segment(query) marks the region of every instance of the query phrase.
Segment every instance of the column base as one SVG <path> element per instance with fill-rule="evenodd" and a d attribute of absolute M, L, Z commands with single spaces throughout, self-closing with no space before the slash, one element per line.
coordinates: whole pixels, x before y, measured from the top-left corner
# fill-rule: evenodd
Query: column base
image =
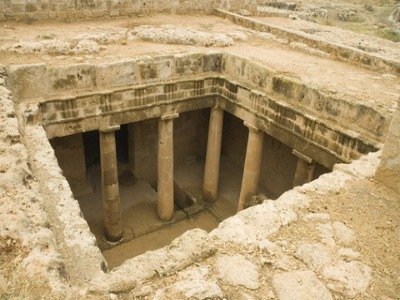
<path fill-rule="evenodd" d="M 204 191 L 203 189 L 203 201 L 207 203 L 215 203 L 217 200 L 217 198 L 214 193 L 208 191 Z"/>
<path fill-rule="evenodd" d="M 116 244 L 122 241 L 124 236 L 123 233 L 120 228 L 120 225 L 107 225 L 108 229 L 105 229 L 104 231 L 104 235 L 108 243 Z M 110 233 L 110 231 L 114 231 L 116 233 Z M 120 233 L 117 231 L 121 231 Z"/>

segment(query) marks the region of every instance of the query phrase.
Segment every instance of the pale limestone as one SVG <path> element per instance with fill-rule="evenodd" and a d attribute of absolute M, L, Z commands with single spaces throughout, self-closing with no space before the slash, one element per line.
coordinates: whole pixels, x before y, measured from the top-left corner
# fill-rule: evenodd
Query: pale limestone
<path fill-rule="evenodd" d="M 132 34 L 144 40 L 162 43 L 173 44 L 193 45 L 200 46 L 212 46 L 223 47 L 230 46 L 235 44 L 233 38 L 225 34 L 212 34 L 202 31 L 197 30 L 189 27 L 178 27 L 171 25 L 164 25 L 160 27 L 146 26 L 135 27 Z"/>
<path fill-rule="evenodd" d="M 326 281 L 329 288 L 346 296 L 352 298 L 358 295 L 362 295 L 366 290 L 370 284 L 372 277 L 371 278 L 372 271 L 370 267 L 360 262 L 348 262 L 340 261 L 331 266 L 326 266 L 321 272 L 321 274 Z"/>
<path fill-rule="evenodd" d="M 340 222 L 335 222 L 331 225 L 333 226 L 335 240 L 340 244 L 344 245 L 345 246 L 350 246 L 355 240 L 355 234 L 354 230 L 353 230 L 344 224 Z"/>
<path fill-rule="evenodd" d="M 295 254 L 296 257 L 304 262 L 307 266 L 316 271 L 320 270 L 327 266 L 331 264 L 333 260 L 330 251 L 322 244 L 317 243 L 315 244 L 304 244 L 300 246 Z"/>
<path fill-rule="evenodd" d="M 306 220 L 315 221 L 325 222 L 330 220 L 330 215 L 326 213 L 310 213 L 304 216 L 305 221 Z"/>
<path fill-rule="evenodd" d="M 258 289 L 260 285 L 259 284 L 259 275 L 257 267 L 243 256 L 238 254 L 231 256 L 225 255 L 216 257 L 216 267 L 217 277 L 223 282 L 230 285 L 235 286 L 243 286 L 249 289 Z"/>
<path fill-rule="evenodd" d="M 316 276 L 312 271 L 306 270 L 308 271 L 298 271 L 282 273 L 278 273 L 274 275 L 272 281 L 272 285 L 276 295 L 279 300 L 312 300 L 316 299 L 323 300 L 329 300 L 333 299 L 328 289 L 324 285 Z"/>
<path fill-rule="evenodd" d="M 179 273 L 179 280 L 174 284 L 174 288 L 178 290 L 184 294 L 186 298 L 195 299 L 206 299 L 221 298 L 223 297 L 223 293 L 221 289 L 215 281 L 208 280 L 205 278 L 209 273 L 209 269 L 206 267 L 201 267 L 195 269 L 187 270 Z"/>
<path fill-rule="evenodd" d="M 92 281 L 91 286 L 91 291 L 100 291 L 109 290 L 113 292 L 117 292 L 128 291 L 135 287 L 138 283 L 153 278 L 156 274 L 165 275 L 170 275 L 186 267 L 191 264 L 204 259 L 215 253 L 215 246 L 210 241 L 206 232 L 198 229 L 188 231 L 176 239 L 167 247 L 153 251 L 149 251 L 142 255 L 126 261 L 119 267 L 114 269 L 106 275 L 102 274 Z"/>
<path fill-rule="evenodd" d="M 399 183 L 400 179 L 400 148 L 399 144 L 400 134 L 400 98 L 399 100 L 397 110 L 394 114 L 391 125 L 389 133 L 387 137 L 382 156 L 382 160 L 376 173 L 376 179 L 383 183 L 385 185 L 400 194 L 400 187 Z M 396 9 L 399 10 L 399 7 Z"/>
<path fill-rule="evenodd" d="M 338 254 L 342 257 L 349 259 L 355 260 L 360 258 L 360 253 L 356 251 L 351 248 L 341 248 L 338 250 Z"/>

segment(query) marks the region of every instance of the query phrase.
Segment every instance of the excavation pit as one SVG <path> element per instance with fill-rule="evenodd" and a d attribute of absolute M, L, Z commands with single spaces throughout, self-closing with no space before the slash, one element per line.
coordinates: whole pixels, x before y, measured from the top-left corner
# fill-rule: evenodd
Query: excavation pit
<path fill-rule="evenodd" d="M 0 117 L 6 120 L 8 149 L 0 148 L 2 154 L 12 152 L 18 167 L 22 162 L 27 165 L 13 171 L 13 178 L 0 169 L 0 180 L 4 177 L 19 190 L 32 189 L 32 197 L 16 198 L 13 204 L 28 212 L 29 222 L 41 222 L 36 231 L 27 245 L 33 249 L 26 268 L 50 275 L 52 286 L 72 285 L 78 295 L 139 296 L 150 284 L 153 296 L 159 293 L 158 286 L 165 286 L 173 299 L 182 299 L 176 289 L 189 286 L 187 280 L 209 287 L 221 287 L 218 297 L 234 298 L 239 290 L 244 296 L 272 295 L 290 289 L 275 287 L 278 273 L 305 268 L 296 255 L 301 243 L 324 242 L 317 238 L 320 221 L 333 228 L 339 220 L 352 228 L 353 219 L 337 219 L 337 212 L 351 216 L 353 205 L 344 200 L 357 198 L 358 185 L 341 193 L 349 181 L 370 181 L 379 154 L 364 155 L 381 149 L 387 134 L 400 87 L 397 76 L 399 66 L 391 59 L 398 46 L 381 43 L 382 47 L 377 53 L 350 49 L 359 37 L 349 35 L 337 45 L 328 41 L 332 30 L 297 32 L 295 27 L 285 27 L 287 20 L 274 21 L 263 17 L 249 17 L 218 9 L 210 16 L 145 15 L 131 19 L 93 20 L 82 23 L 39 22 L 32 24 L 9 24 L 0 42 L 0 95 Z M 227 267 L 244 268 L 255 266 L 260 287 L 227 282 Z M 268 253 L 269 240 L 288 251 L 289 261 L 272 261 Z M 322 271 L 309 267 L 336 298 L 343 294 Z M 349 264 L 364 267 L 364 259 L 356 258 Z M 339 246 L 337 236 L 324 241 Z M 357 255 L 339 248 L 339 255 Z M 322 36 L 327 40 L 315 41 L 312 36 Z M 375 208 L 373 192 L 368 199 Z M 32 29 L 40 31 L 40 35 L 32 36 Z M 374 215 L 366 211 L 373 225 Z M 368 282 L 367 271 L 360 276 Z M 347 166 L 341 164 L 361 159 Z"/>
<path fill-rule="evenodd" d="M 87 222 L 111 268 L 117 266 L 126 260 L 149 250 L 154 250 L 165 246 L 188 229 L 199 228 L 209 231 L 217 227 L 218 223 L 237 213 L 248 137 L 248 129 L 240 119 L 228 113 L 224 114 L 221 141 L 218 197 L 213 204 L 204 200 L 203 194 L 204 172 L 210 116 L 209 109 L 184 112 L 174 120 L 173 140 L 174 154 L 174 217 L 170 222 L 161 221 L 157 215 L 157 161 L 158 119 L 153 119 L 122 125 L 115 132 L 116 152 L 123 238 L 117 244 L 108 242 L 104 233 L 102 199 L 100 132 L 92 131 L 64 137 L 54 138 L 50 140 L 61 168 L 69 183 Z M 292 188 L 298 158 L 292 154 L 292 150 L 277 140 L 264 134 L 259 184 L 253 196 L 264 194 L 266 199 L 276 199 L 286 191 Z M 312 181 L 328 170 L 319 164 L 315 164 L 316 170 L 308 181 Z"/>
<path fill-rule="evenodd" d="M 41 64 L 13 67 L 12 80 L 20 82 L 18 89 L 22 104 L 27 102 L 23 86 L 27 73 L 46 80 L 47 89 L 37 104 L 27 104 L 25 110 L 25 121 L 29 124 L 42 123 L 53 148 L 60 167 L 100 249 L 112 268 L 137 255 L 165 246 L 184 232 L 195 227 L 210 231 L 220 223 L 243 209 L 267 199 L 276 199 L 295 186 L 309 182 L 330 171 L 334 164 L 351 160 L 376 149 L 372 142 L 380 135 L 351 136 L 348 131 L 331 121 L 327 112 L 344 119 L 350 110 L 339 111 L 326 107 L 326 113 L 316 108 L 314 117 L 310 117 L 310 110 L 295 106 L 290 107 L 285 101 L 293 101 L 293 91 L 298 89 L 295 83 L 268 73 L 260 65 L 229 54 L 208 53 L 180 55 L 121 61 L 99 65 L 77 64 L 58 68 Z M 248 72 L 246 81 L 240 82 L 235 72 Z M 259 89 L 272 88 L 273 94 L 269 96 Z M 253 76 L 252 72 L 264 74 L 262 79 Z M 235 70 L 237 62 L 241 62 L 243 70 Z M 357 126 L 365 126 L 361 118 Z M 306 92 L 302 97 L 314 97 Z"/>

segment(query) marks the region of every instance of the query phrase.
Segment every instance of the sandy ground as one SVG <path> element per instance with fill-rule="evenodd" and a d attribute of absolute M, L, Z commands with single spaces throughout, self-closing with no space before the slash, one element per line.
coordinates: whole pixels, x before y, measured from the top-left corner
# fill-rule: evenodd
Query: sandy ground
<path fill-rule="evenodd" d="M 341 193 L 330 197 L 319 197 L 313 196 L 314 199 L 310 208 L 302 213 L 317 213 L 330 214 L 330 222 L 341 221 L 356 232 L 356 242 L 352 248 L 363 255 L 364 260 L 374 271 L 372 275 L 374 279 L 366 294 L 364 299 L 399 299 L 400 291 L 400 240 L 399 236 L 400 224 L 400 199 L 398 195 L 384 187 L 369 180 L 365 181 L 347 184 Z M 300 242 L 317 242 L 320 238 L 315 226 L 319 224 L 318 222 L 311 223 L 299 217 L 299 221 L 281 229 L 271 240 L 276 241 L 285 241 L 290 245 L 294 247 Z M 294 254 L 294 248 L 292 252 L 289 245 L 288 253 Z"/>
<path fill-rule="evenodd" d="M 85 54 L 52 55 L 44 54 L 19 54 L 2 51 L 0 57 L 0 63 L 7 65 L 11 64 L 32 63 L 44 62 L 50 65 L 61 65 L 75 63 L 97 63 L 141 55 L 149 55 L 204 51 L 225 51 L 258 60 L 268 67 L 280 73 L 297 78 L 309 85 L 325 91 L 362 104 L 372 106 L 386 115 L 390 115 L 393 111 L 400 91 L 400 81 L 393 75 L 372 71 L 353 65 L 313 55 L 305 51 L 301 51 L 271 40 L 260 39 L 255 32 L 214 16 L 206 16 L 202 17 L 157 15 L 153 17 L 147 17 L 109 21 L 90 21 L 79 23 L 35 23 L 31 25 L 23 24 L 10 24 L 0 28 L 0 47 L 10 43 L 32 41 L 39 35 L 44 36 L 55 35 L 57 39 L 66 40 L 71 39 L 82 33 L 82 26 L 86 35 L 107 34 L 114 35 L 132 28 L 144 25 L 160 26 L 167 24 L 175 26 L 186 26 L 209 33 L 217 33 L 230 34 L 235 37 L 235 45 L 226 47 L 203 47 L 187 45 L 175 45 L 151 42 L 138 39 L 131 40 L 122 38 L 101 45 L 101 51 L 97 53 Z"/>

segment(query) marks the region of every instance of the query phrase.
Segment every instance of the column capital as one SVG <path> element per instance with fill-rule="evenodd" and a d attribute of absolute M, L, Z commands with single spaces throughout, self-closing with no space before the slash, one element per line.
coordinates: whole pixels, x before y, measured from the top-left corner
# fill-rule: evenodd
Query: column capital
<path fill-rule="evenodd" d="M 221 106 L 219 104 L 215 104 L 215 105 L 211 107 L 211 110 L 215 110 L 219 111 L 222 110 Z"/>
<path fill-rule="evenodd" d="M 245 121 L 244 124 L 245 126 L 249 128 L 250 132 L 251 131 L 257 132 L 261 130 L 260 129 L 254 125 L 251 124 Z"/>
<path fill-rule="evenodd" d="M 100 126 L 99 131 L 102 133 L 106 133 L 108 132 L 120 130 L 120 125 L 103 125 L 105 126 Z"/>
<path fill-rule="evenodd" d="M 292 154 L 299 158 L 300 159 L 310 164 L 312 164 L 314 162 L 313 159 L 301 153 L 294 149 L 293 148 Z"/>
<path fill-rule="evenodd" d="M 171 113 L 173 114 L 168 114 L 161 116 L 160 120 L 161 119 L 163 121 L 165 121 L 177 118 L 179 117 L 179 113 Z"/>

